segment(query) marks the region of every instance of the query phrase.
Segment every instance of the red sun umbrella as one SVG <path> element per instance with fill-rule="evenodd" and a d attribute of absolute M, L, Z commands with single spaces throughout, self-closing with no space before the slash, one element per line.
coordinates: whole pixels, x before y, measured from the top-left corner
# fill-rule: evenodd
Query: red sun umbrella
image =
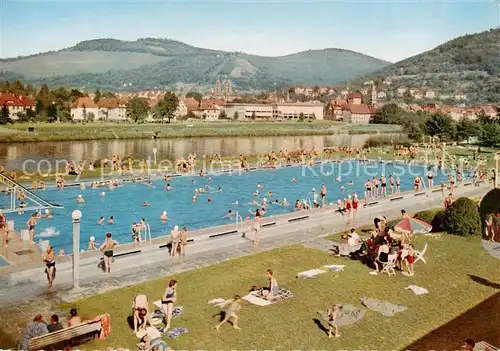
<path fill-rule="evenodd" d="M 401 232 L 405 232 L 413 234 L 422 234 L 429 233 L 432 229 L 432 225 L 418 219 L 414 218 L 403 218 L 394 224 L 395 230 Z"/>

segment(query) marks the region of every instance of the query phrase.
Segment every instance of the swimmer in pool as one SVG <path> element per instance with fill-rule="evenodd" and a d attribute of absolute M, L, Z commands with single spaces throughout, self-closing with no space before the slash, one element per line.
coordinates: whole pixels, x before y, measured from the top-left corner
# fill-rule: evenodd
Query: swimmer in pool
<path fill-rule="evenodd" d="M 291 181 L 292 182 L 297 182 L 297 179 L 296 178 L 292 178 Z"/>
<path fill-rule="evenodd" d="M 142 204 L 143 207 L 146 207 L 151 206 L 149 205 L 151 204 L 146 201 L 145 200 Z"/>
<path fill-rule="evenodd" d="M 100 217 L 100 218 L 97 222 L 98 225 L 102 225 L 103 224 L 105 219 L 103 218 L 105 217 Z"/>
<path fill-rule="evenodd" d="M 160 218 L 161 221 L 167 221 L 168 219 L 167 215 L 167 211 L 163 211 Z"/>
<path fill-rule="evenodd" d="M 224 218 L 222 219 L 232 219 L 234 214 L 233 215 L 232 210 L 228 210 L 228 213 L 222 217 Z"/>
<path fill-rule="evenodd" d="M 211 183 L 212 181 L 213 180 L 209 177 L 207 180 L 208 183 Z"/>
<path fill-rule="evenodd" d="M 100 195 L 101 199 L 102 198 L 106 196 L 106 193 L 105 192 L 101 192 Z"/>
<path fill-rule="evenodd" d="M 263 185 L 259 184 L 257 186 L 258 189 L 262 189 L 265 187 Z"/>
<path fill-rule="evenodd" d="M 46 208 L 44 217 L 47 218 L 52 218 L 52 214 L 50 210 L 48 208 L 47 210 Z"/>
<path fill-rule="evenodd" d="M 109 221 L 108 219 L 108 224 L 112 225 L 113 224 L 115 223 L 114 218 L 114 216 L 110 216 Z"/>
<path fill-rule="evenodd" d="M 192 198 L 192 203 L 195 204 L 197 199 L 197 195 L 194 195 Z"/>
<path fill-rule="evenodd" d="M 253 194 L 254 198 L 255 197 L 259 196 L 259 193 L 257 189 Z"/>
<path fill-rule="evenodd" d="M 171 185 L 169 184 L 171 183 L 167 183 L 166 187 L 166 191 L 171 191 L 172 189 Z"/>
<path fill-rule="evenodd" d="M 232 201 L 231 205 L 239 205 L 239 201 L 237 200 L 233 202 Z"/>
<path fill-rule="evenodd" d="M 80 189 L 83 190 L 87 189 L 86 188 L 85 184 L 83 183 L 80 184 Z"/>
<path fill-rule="evenodd" d="M 286 198 L 285 197 L 281 203 L 282 206 L 285 207 L 289 206 L 289 203 L 288 203 Z"/>
<path fill-rule="evenodd" d="M 265 208 L 267 205 L 267 198 L 265 198 L 261 201 L 260 205 Z"/>
<path fill-rule="evenodd" d="M 82 195 L 80 195 L 82 194 L 78 195 L 76 200 L 78 204 L 79 203 L 84 203 L 85 201 Z"/>
<path fill-rule="evenodd" d="M 272 191 L 269 191 L 267 194 L 267 196 L 272 197 L 273 195 Z"/>
<path fill-rule="evenodd" d="M 222 187 L 219 186 L 218 191 L 221 192 L 223 191 Z"/>

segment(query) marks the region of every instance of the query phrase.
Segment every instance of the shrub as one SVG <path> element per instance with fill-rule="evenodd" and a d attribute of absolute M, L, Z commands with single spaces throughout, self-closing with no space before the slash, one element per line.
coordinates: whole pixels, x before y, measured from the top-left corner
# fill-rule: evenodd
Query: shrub
<path fill-rule="evenodd" d="M 461 197 L 454 202 L 445 212 L 444 225 L 444 229 L 450 234 L 465 236 L 473 236 L 481 234 L 482 226 L 481 216 L 480 216 L 478 207 L 470 198 Z"/>
<path fill-rule="evenodd" d="M 490 190 L 483 198 L 480 203 L 480 207 L 479 208 L 481 216 L 484 218 L 486 214 L 493 213 L 499 213 L 500 211 L 500 189 L 496 188 Z"/>
<path fill-rule="evenodd" d="M 364 148 L 373 148 L 385 146 L 400 145 L 407 146 L 411 145 L 411 143 L 409 139 L 405 137 L 397 136 L 399 137 L 394 137 L 383 135 L 379 135 L 377 136 L 371 136 L 366 140 L 364 144 Z"/>
<path fill-rule="evenodd" d="M 432 225 L 432 231 L 434 232 L 438 232 L 443 230 L 444 215 L 444 210 L 440 209 L 433 209 L 429 210 L 426 210 L 415 213 L 413 217 L 420 220 L 430 224 Z"/>

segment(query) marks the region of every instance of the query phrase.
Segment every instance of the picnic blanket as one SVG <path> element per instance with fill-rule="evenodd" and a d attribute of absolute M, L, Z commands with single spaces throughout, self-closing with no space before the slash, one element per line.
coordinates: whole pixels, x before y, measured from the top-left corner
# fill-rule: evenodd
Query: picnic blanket
<path fill-rule="evenodd" d="M 212 304 L 216 306 L 218 306 L 223 304 L 227 301 L 225 299 L 221 298 L 217 298 L 213 299 L 209 301 L 208 300 L 208 304 Z"/>
<path fill-rule="evenodd" d="M 421 295 L 428 294 L 429 292 L 428 290 L 422 287 L 421 287 L 414 285 L 410 285 L 406 288 L 404 289 L 408 290 L 412 290 L 416 295 Z"/>
<path fill-rule="evenodd" d="M 310 270 L 298 273 L 297 278 L 304 279 L 315 278 L 317 275 L 322 274 L 327 272 L 325 270 L 317 269 L 312 269 Z"/>
<path fill-rule="evenodd" d="M 277 294 L 275 294 L 271 300 L 265 299 L 260 291 L 255 291 L 250 293 L 242 298 L 244 300 L 253 304 L 260 306 L 267 306 L 287 299 L 291 298 L 295 295 L 288 289 L 280 287 Z"/>
<path fill-rule="evenodd" d="M 336 273 L 344 270 L 345 265 L 324 265 L 324 267 L 329 269 L 332 272 Z"/>
<path fill-rule="evenodd" d="M 356 307 L 352 305 L 346 304 L 341 304 L 341 315 L 336 321 L 337 326 L 344 326 L 353 324 L 361 320 L 365 315 L 365 310 Z M 317 314 L 327 323 L 329 322 L 329 318 L 327 312 L 328 311 L 318 311 Z"/>
<path fill-rule="evenodd" d="M 389 317 L 395 315 L 396 313 L 405 311 L 408 308 L 404 306 L 395 305 L 387 301 L 370 298 L 364 297 L 361 300 L 362 304 L 366 307 L 385 316 Z"/>

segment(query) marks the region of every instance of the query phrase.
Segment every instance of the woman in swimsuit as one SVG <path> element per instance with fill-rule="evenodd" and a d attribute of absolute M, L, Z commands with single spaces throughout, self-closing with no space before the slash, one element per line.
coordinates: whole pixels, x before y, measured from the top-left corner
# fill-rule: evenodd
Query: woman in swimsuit
<path fill-rule="evenodd" d="M 179 245 L 180 239 L 180 235 L 179 228 L 176 224 L 170 234 L 171 238 L 172 247 L 171 248 L 171 257 L 174 258 L 177 252 Z"/>
<path fill-rule="evenodd" d="M 357 193 L 354 193 L 352 199 L 352 205 L 353 221 L 355 221 L 358 209 L 359 203 L 359 201 Z"/>
<path fill-rule="evenodd" d="M 387 187 L 386 178 L 385 176 L 381 176 L 381 180 L 380 178 L 381 184 L 381 196 L 386 197 L 387 195 Z"/>
<path fill-rule="evenodd" d="M 184 258 L 186 253 L 186 250 L 188 242 L 188 232 L 186 227 L 184 226 L 181 231 L 180 236 L 180 254 L 181 258 Z"/>
<path fill-rule="evenodd" d="M 372 193 L 372 198 L 377 198 L 379 195 L 379 190 L 378 192 L 379 185 L 379 181 L 374 175 L 373 179 L 372 184 L 373 182 Z"/>
<path fill-rule="evenodd" d="M 350 219 L 352 205 L 351 201 L 351 197 L 349 194 L 348 198 L 345 198 L 344 200 L 344 204 L 346 211 L 346 215 L 347 215 L 346 219 L 347 223 Z"/>
<path fill-rule="evenodd" d="M 414 191 L 417 192 L 420 190 L 420 181 L 421 181 L 419 176 L 416 176 L 414 180 Z"/>
<path fill-rule="evenodd" d="M 272 270 L 267 268 L 266 272 L 265 272 L 268 278 L 269 282 L 268 287 L 264 288 L 263 287 L 262 293 L 265 299 L 270 300 L 271 300 L 279 293 L 279 289 L 277 281 Z"/>
<path fill-rule="evenodd" d="M 33 214 L 27 222 L 28 229 L 29 233 L 30 243 L 34 243 L 34 239 L 35 227 L 37 221 L 36 216 L 36 214 Z"/>
<path fill-rule="evenodd" d="M 427 173 L 428 184 L 428 188 L 432 188 L 434 184 L 433 182 L 434 174 L 430 169 Z"/>
<path fill-rule="evenodd" d="M 112 239 L 112 234 L 107 232 L 106 237 L 106 238 L 103 244 L 100 248 L 100 249 L 103 253 L 103 257 L 105 266 L 105 272 L 110 273 L 114 252 L 113 253 L 114 247 L 118 245 L 118 243 Z"/>
<path fill-rule="evenodd" d="M 45 272 L 47 275 L 48 282 L 48 286 L 51 287 L 53 283 L 55 276 L 56 272 L 55 263 L 55 253 L 52 248 L 53 247 L 49 246 L 43 256 L 43 261 L 45 262 L 46 266 Z"/>
<path fill-rule="evenodd" d="M 450 174 L 448 177 L 450 184 L 450 192 L 453 193 L 455 185 L 455 180 L 454 176 Z"/>
<path fill-rule="evenodd" d="M 254 220 L 252 225 L 253 237 L 253 244 L 255 244 L 255 245 L 259 243 L 259 234 L 261 226 L 260 219 L 261 221 L 261 215 L 259 209 L 256 210 L 256 211 Z"/>
<path fill-rule="evenodd" d="M 400 191 L 400 184 L 401 186 L 400 178 L 398 175 L 396 178 L 396 193 L 398 193 L 399 195 Z"/>
<path fill-rule="evenodd" d="M 169 281 L 168 286 L 165 290 L 161 303 L 162 303 L 162 310 L 165 315 L 165 320 L 166 324 L 165 331 L 169 329 L 172 317 L 173 308 L 177 298 L 176 287 L 177 289 L 177 280 L 173 279 Z"/>

